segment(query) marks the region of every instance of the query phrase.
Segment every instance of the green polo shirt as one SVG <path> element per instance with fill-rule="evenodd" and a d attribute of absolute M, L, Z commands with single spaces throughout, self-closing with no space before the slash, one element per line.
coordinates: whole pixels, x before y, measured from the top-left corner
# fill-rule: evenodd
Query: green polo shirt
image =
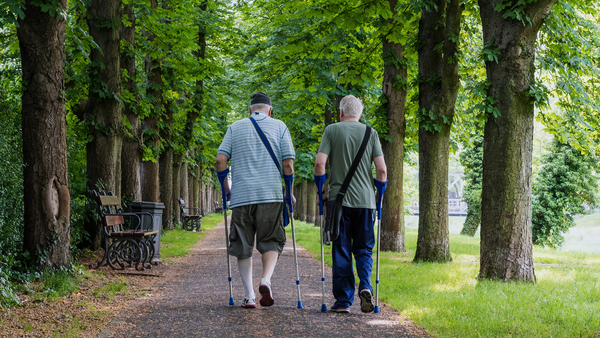
<path fill-rule="evenodd" d="M 362 142 L 366 128 L 365 124 L 355 121 L 345 121 L 329 125 L 324 131 L 318 152 L 327 154 L 330 166 L 329 181 L 330 187 L 328 197 L 330 201 L 334 200 L 340 189 Z M 360 208 L 375 209 L 376 205 L 372 166 L 373 159 L 383 155 L 377 131 L 372 129 L 369 141 L 362 158 L 352 179 L 343 201 L 343 206 L 354 208 Z"/>

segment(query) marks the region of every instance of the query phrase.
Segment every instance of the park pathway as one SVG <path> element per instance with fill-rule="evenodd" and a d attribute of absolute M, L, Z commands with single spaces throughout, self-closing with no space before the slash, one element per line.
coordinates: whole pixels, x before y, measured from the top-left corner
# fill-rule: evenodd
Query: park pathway
<path fill-rule="evenodd" d="M 243 296 L 243 289 L 237 268 L 236 258 L 232 258 L 232 271 L 235 306 L 228 306 L 227 273 L 223 221 L 197 244 L 190 253 L 168 271 L 167 275 L 154 284 L 152 295 L 135 301 L 121 313 L 100 333 L 99 337 L 388 337 L 415 337 L 430 336 L 410 322 L 402 322 L 397 312 L 380 302 L 381 314 L 365 314 L 360 311 L 360 298 L 356 298 L 350 314 L 320 313 L 321 304 L 320 261 L 313 258 L 309 252 L 300 247 L 298 251 L 302 293 L 303 309 L 297 309 L 297 298 L 292 241 L 289 237 L 272 279 L 273 294 L 275 301 L 274 306 L 266 308 L 259 306 L 258 284 L 262 270 L 260 255 L 256 250 L 253 257 L 253 270 L 255 291 L 257 295 L 257 309 L 244 309 L 240 307 Z M 331 269 L 326 267 L 327 299 L 328 308 L 333 304 L 334 299 L 331 293 Z"/>

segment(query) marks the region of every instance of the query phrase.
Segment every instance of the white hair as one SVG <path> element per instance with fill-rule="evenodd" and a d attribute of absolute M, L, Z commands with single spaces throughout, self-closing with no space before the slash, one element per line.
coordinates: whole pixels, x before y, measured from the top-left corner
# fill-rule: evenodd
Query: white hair
<path fill-rule="evenodd" d="M 340 109 L 343 110 L 344 116 L 351 117 L 359 117 L 362 113 L 363 109 L 363 105 L 361 100 L 352 95 L 346 95 L 340 102 Z"/>
<path fill-rule="evenodd" d="M 272 106 L 267 104 L 261 103 L 256 103 L 258 104 L 251 105 L 250 108 L 251 112 L 260 111 L 265 112 L 263 113 L 268 113 Z"/>

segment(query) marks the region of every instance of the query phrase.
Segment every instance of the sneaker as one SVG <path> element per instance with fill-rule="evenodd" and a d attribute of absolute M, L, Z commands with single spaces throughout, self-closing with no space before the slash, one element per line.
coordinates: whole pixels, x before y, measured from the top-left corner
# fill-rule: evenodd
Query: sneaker
<path fill-rule="evenodd" d="M 256 308 L 255 299 L 252 299 L 244 298 L 241 305 L 242 308 Z"/>
<path fill-rule="evenodd" d="M 331 312 L 340 313 L 349 313 L 349 307 L 345 306 L 336 306 L 334 305 L 330 310 Z"/>
<path fill-rule="evenodd" d="M 361 302 L 361 311 L 365 313 L 369 313 L 373 311 L 374 310 L 374 306 L 373 304 L 371 291 L 368 289 L 363 289 L 359 294 Z"/>
<path fill-rule="evenodd" d="M 262 297 L 261 296 L 260 302 L 261 306 L 266 307 L 272 306 L 274 304 L 274 300 L 271 292 L 271 288 L 270 283 L 266 282 L 265 280 L 261 281 L 261 285 L 259 287 L 259 291 Z"/>

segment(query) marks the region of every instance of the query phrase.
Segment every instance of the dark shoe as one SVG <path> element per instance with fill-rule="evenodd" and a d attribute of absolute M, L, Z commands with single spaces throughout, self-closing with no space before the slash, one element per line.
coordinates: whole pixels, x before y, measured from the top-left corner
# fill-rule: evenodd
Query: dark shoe
<path fill-rule="evenodd" d="M 269 284 L 265 283 L 266 284 L 261 284 L 259 287 L 259 293 L 260 293 L 262 297 L 261 296 L 260 302 L 261 306 L 266 307 L 272 306 L 274 304 L 274 300 L 272 296 L 271 289 Z"/>
<path fill-rule="evenodd" d="M 361 311 L 365 313 L 369 313 L 373 311 L 374 310 L 374 306 L 373 304 L 371 291 L 368 289 L 363 289 L 359 294 L 361 302 Z"/>
<path fill-rule="evenodd" d="M 331 312 L 340 313 L 349 313 L 349 307 L 343 306 L 332 306 L 330 310 Z"/>

